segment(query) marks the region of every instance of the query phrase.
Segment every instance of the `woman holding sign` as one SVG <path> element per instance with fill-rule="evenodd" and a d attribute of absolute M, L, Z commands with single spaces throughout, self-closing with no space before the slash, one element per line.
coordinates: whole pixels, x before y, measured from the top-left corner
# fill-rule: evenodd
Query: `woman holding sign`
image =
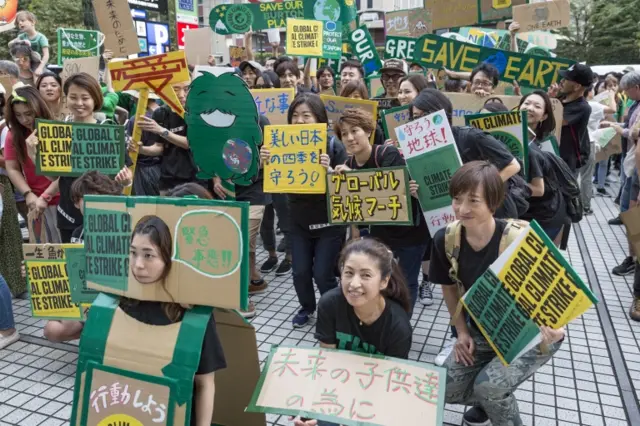
<path fill-rule="evenodd" d="M 310 316 L 316 311 L 316 302 L 313 281 L 315 281 L 321 295 L 338 286 L 334 271 L 345 236 L 346 231 L 344 226 L 330 226 L 327 212 L 327 200 L 325 194 L 289 194 L 290 218 L 289 222 L 291 241 L 293 281 L 301 307 L 292 320 L 294 327 L 302 327 L 308 324 Z M 288 124 L 308 124 L 329 123 L 324 103 L 318 95 L 306 92 L 295 97 L 290 106 L 288 113 Z M 334 137 L 327 145 L 327 152 L 320 152 L 320 163 L 327 167 L 334 167 L 345 162 L 348 157 L 343 144 Z M 262 162 L 269 161 L 270 151 L 263 145 L 260 152 Z"/>
<path fill-rule="evenodd" d="M 473 161 L 463 165 L 452 177 L 449 187 L 453 208 L 458 220 L 435 234 L 433 241 L 430 274 L 432 281 L 442 285 L 444 299 L 457 330 L 458 337 L 453 351 L 444 362 L 447 372 L 446 402 L 473 406 L 464 415 L 465 423 L 471 425 L 486 425 L 490 421 L 495 425 L 522 425 L 514 392 L 520 384 L 526 380 L 551 358 L 559 348 L 564 337 L 564 329 L 555 330 L 547 327 L 541 327 L 543 344 L 536 346 L 505 367 L 474 322 L 457 313 L 460 296 L 467 291 L 501 254 L 501 243 L 509 231 L 507 221 L 493 218 L 495 211 L 501 204 L 505 196 L 503 181 L 496 167 L 486 161 Z M 455 237 L 451 246 L 451 234 Z"/>
<path fill-rule="evenodd" d="M 395 147 L 390 145 L 371 145 L 369 141 L 376 124 L 371 114 L 359 108 L 345 109 L 342 115 L 334 124 L 335 135 L 343 141 L 350 155 L 345 164 L 339 165 L 332 171 L 336 173 L 343 173 L 351 170 L 370 169 L 398 166 L 406 166 L 406 162 Z M 370 235 L 380 240 L 391 248 L 407 280 L 411 301 L 411 312 L 417 299 L 418 293 L 418 278 L 424 254 L 430 242 L 430 235 L 417 201 L 412 204 L 414 222 L 414 226 L 371 226 Z M 416 184 L 411 180 L 409 184 Z"/>

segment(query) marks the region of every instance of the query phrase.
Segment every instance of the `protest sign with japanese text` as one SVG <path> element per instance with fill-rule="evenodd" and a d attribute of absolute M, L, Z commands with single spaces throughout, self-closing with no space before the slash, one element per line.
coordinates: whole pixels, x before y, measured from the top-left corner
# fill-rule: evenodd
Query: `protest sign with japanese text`
<path fill-rule="evenodd" d="M 386 37 L 393 36 L 397 36 L 418 37 L 424 34 L 431 33 L 431 19 L 429 9 L 425 8 L 416 8 L 412 9 L 401 10 L 385 13 L 385 19 Z"/>
<path fill-rule="evenodd" d="M 115 175 L 124 167 L 125 147 L 124 127 L 116 125 L 92 124 L 69 122 L 60 122 L 37 119 L 36 124 L 39 142 L 36 164 L 37 174 L 47 176 L 79 176 L 88 171 L 96 170 L 108 175 Z"/>
<path fill-rule="evenodd" d="M 320 163 L 320 155 L 327 152 L 327 129 L 326 124 L 304 124 L 300 125 L 285 125 L 265 126 L 264 133 L 264 147 L 270 151 L 270 158 L 264 166 L 264 192 L 273 193 L 324 194 L 326 190 L 326 170 Z"/>
<path fill-rule="evenodd" d="M 454 221 L 455 217 L 449 194 L 449 181 L 458 168 L 463 164 L 461 159 L 445 113 L 443 110 L 417 119 L 394 129 L 412 179 L 419 183 L 418 198 L 431 235 L 433 236 L 437 230 Z"/>
<path fill-rule="evenodd" d="M 85 195 L 84 200 L 84 241 L 86 253 L 86 278 L 88 287 L 95 290 L 141 300 L 204 305 L 233 309 L 246 309 L 248 301 L 248 271 L 247 267 L 248 249 L 246 244 L 248 228 L 248 204 L 199 199 L 178 199 L 155 197 L 137 197 Z M 155 216 L 165 224 L 171 234 L 172 264 L 169 274 L 164 280 L 163 291 L 158 291 L 157 286 L 143 285 L 137 279 L 129 264 L 129 256 L 132 231 L 144 216 Z"/>
<path fill-rule="evenodd" d="M 104 48 L 112 51 L 115 57 L 126 57 L 140 52 L 140 47 L 129 5 L 127 0 L 92 0 L 96 18 L 100 29 L 105 36 Z"/>
<path fill-rule="evenodd" d="M 396 137 L 395 132 L 395 128 L 402 125 L 407 123 L 409 121 L 410 113 L 410 104 L 405 105 L 385 110 L 381 112 L 382 124 L 386 139 L 392 139 Z"/>
<path fill-rule="evenodd" d="M 419 418 L 421 425 L 430 426 L 442 425 L 443 420 L 446 374 L 445 369 L 428 364 L 369 354 L 377 351 L 365 343 L 362 352 L 368 352 L 367 356 L 343 350 L 344 342 L 340 341 L 337 349 L 273 346 L 247 411 L 307 417 L 348 426 L 367 425 L 393 426 L 413 424 Z"/>
<path fill-rule="evenodd" d="M 318 57 L 323 55 L 323 22 L 319 21 L 288 18 L 287 23 L 286 54 L 294 56 L 307 56 Z"/>
<path fill-rule="evenodd" d="M 290 104 L 294 97 L 294 89 L 292 88 L 285 89 L 281 88 L 276 88 L 272 89 L 256 89 L 250 90 L 260 114 L 266 117 L 271 125 L 287 124 L 287 115 Z"/>
<path fill-rule="evenodd" d="M 57 28 L 58 50 L 57 59 L 59 67 L 63 65 L 64 60 L 96 56 L 100 56 L 99 38 L 101 34 L 97 31 L 91 30 Z"/>
<path fill-rule="evenodd" d="M 522 230 L 520 234 L 463 296 L 462 303 L 502 362 L 507 365 L 541 342 L 539 327 L 546 326 L 556 329 L 563 327 L 586 311 L 598 301 L 553 243 L 534 220 L 530 225 Z"/>
<path fill-rule="evenodd" d="M 319 95 L 323 101 L 328 116 L 329 122 L 327 129 L 327 135 L 329 138 L 335 136 L 333 129 L 333 123 L 340 118 L 342 114 L 346 109 L 359 108 L 370 113 L 375 121 L 377 117 L 378 111 L 378 102 L 371 100 L 354 99 L 328 95 Z M 375 136 L 373 132 L 370 139 L 372 145 Z"/>
<path fill-rule="evenodd" d="M 521 31 L 525 32 L 536 31 L 545 31 L 567 27 L 570 25 L 571 12 L 569 0 L 554 0 L 527 4 L 522 4 L 513 7 L 513 19 L 519 23 Z"/>
<path fill-rule="evenodd" d="M 407 171 L 405 167 L 391 167 L 378 169 L 356 170 L 338 174 L 328 174 L 327 179 L 328 192 L 327 201 L 327 210 L 330 214 L 329 223 L 334 224 L 406 225 L 413 225 L 412 202 L 408 184 L 409 180 Z"/>
<path fill-rule="evenodd" d="M 478 65 L 485 62 L 494 66 L 499 70 L 501 80 L 509 82 L 517 81 L 524 86 L 545 89 L 554 83 L 560 80 L 559 72 L 570 67 L 574 61 L 557 57 L 555 58 L 524 54 L 482 47 L 435 35 L 428 34 L 421 37 L 416 44 L 414 51 L 414 60 L 424 66 L 430 68 L 439 68 L 443 67 L 455 71 L 470 72 Z"/>
<path fill-rule="evenodd" d="M 523 166 L 524 175 L 527 176 L 529 161 L 528 155 L 529 133 L 527 123 L 527 115 L 526 111 L 520 111 L 516 111 L 493 113 L 466 115 L 465 118 L 466 125 L 474 127 L 484 131 L 490 134 L 495 138 L 505 144 L 513 155 Z"/>
<path fill-rule="evenodd" d="M 76 274 L 84 270 L 83 266 L 74 270 L 69 263 L 66 254 L 67 250 L 78 249 L 82 250 L 82 245 L 72 244 L 23 244 L 23 250 L 28 291 L 31 304 L 32 316 L 36 318 L 62 320 L 80 320 L 84 319 L 83 306 L 76 300 L 72 300 L 71 275 Z"/>

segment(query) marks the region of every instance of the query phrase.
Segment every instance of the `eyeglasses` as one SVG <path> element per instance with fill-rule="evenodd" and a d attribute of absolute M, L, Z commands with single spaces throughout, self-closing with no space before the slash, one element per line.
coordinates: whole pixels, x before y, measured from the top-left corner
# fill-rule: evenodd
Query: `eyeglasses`
<path fill-rule="evenodd" d="M 476 80 L 472 81 L 472 86 L 477 87 L 491 88 L 494 86 L 492 82 L 484 80 Z"/>
<path fill-rule="evenodd" d="M 381 81 L 391 81 L 389 80 L 397 81 L 401 79 L 404 75 L 402 74 L 383 74 L 381 78 Z"/>

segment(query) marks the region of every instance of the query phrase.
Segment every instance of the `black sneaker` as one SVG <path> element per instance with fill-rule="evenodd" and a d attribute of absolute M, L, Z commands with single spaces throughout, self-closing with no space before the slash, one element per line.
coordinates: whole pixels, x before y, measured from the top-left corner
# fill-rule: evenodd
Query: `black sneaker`
<path fill-rule="evenodd" d="M 620 195 L 618 195 L 614 200 L 614 204 L 619 206 L 620 204 Z"/>
<path fill-rule="evenodd" d="M 269 257 L 262 265 L 260 269 L 260 273 L 266 274 L 274 270 L 278 265 L 278 258 L 276 257 Z"/>
<path fill-rule="evenodd" d="M 292 268 L 291 262 L 287 259 L 284 259 L 280 264 L 277 269 L 275 273 L 276 276 L 283 276 L 288 274 L 291 272 Z"/>
<path fill-rule="evenodd" d="M 633 274 L 635 271 L 636 263 L 632 257 L 628 256 L 621 264 L 613 268 L 612 271 L 613 274 L 619 276 L 624 276 Z"/>
<path fill-rule="evenodd" d="M 588 207 L 587 207 L 585 208 L 584 209 L 584 215 L 592 215 L 594 213 L 592 209 Z"/>
<path fill-rule="evenodd" d="M 607 192 L 605 188 L 597 188 L 597 194 L 601 195 L 602 196 L 606 196 L 607 194 Z"/>
<path fill-rule="evenodd" d="M 617 217 L 610 219 L 608 222 L 609 225 L 622 225 L 623 223 L 620 216 L 617 216 Z"/>
<path fill-rule="evenodd" d="M 491 423 L 488 416 L 484 410 L 480 407 L 476 406 L 468 410 L 464 413 L 463 420 L 464 424 L 471 426 L 487 426 Z"/>

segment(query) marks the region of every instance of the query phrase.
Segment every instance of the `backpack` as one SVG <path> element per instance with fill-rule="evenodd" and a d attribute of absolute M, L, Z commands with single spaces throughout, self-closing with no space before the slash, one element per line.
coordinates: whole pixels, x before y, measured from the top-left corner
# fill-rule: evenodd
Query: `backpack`
<path fill-rule="evenodd" d="M 462 223 L 458 220 L 447 225 L 445 232 L 445 254 L 447 259 L 451 265 L 449 272 L 449 277 L 458 285 L 458 296 L 459 300 L 465 292 L 464 286 L 458 277 L 459 261 L 458 263 L 460 253 L 461 245 Z M 513 219 L 506 219 L 506 225 L 500 240 L 498 255 L 501 255 L 504 251 L 520 234 L 524 230 L 529 226 L 529 222 L 523 220 Z M 462 308 L 462 303 L 458 302 L 456 312 L 450 321 L 453 325 Z"/>
<path fill-rule="evenodd" d="M 379 161 L 380 157 L 381 159 L 389 146 L 385 144 L 386 145 L 375 145 L 373 146 L 374 156 L 374 163 L 377 169 L 381 167 Z M 347 162 L 349 168 L 353 169 L 354 167 L 355 156 L 351 155 L 348 159 Z"/>
<path fill-rule="evenodd" d="M 546 177 L 545 182 L 549 183 L 554 191 L 559 191 L 563 194 L 567 207 L 567 213 L 573 223 L 577 223 L 582 220 L 584 211 L 581 196 L 580 188 L 576 179 L 566 163 L 560 157 L 548 152 L 542 152 L 543 156 L 550 166 L 551 171 L 550 175 Z"/>

